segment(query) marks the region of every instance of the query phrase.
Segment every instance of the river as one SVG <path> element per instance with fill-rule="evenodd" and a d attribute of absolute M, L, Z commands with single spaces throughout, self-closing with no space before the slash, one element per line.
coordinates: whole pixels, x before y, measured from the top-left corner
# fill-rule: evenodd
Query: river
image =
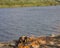
<path fill-rule="evenodd" d="M 31 36 L 32 35 L 39 36 L 43 35 L 41 36 L 46 35 L 55 34 L 59 34 L 60 32 L 60 6 L 49 6 L 47 7 L 28 7 L 14 8 L 0 8 L 0 41 L 6 41 L 10 40 L 17 39 L 21 36 L 25 35 L 26 36 Z"/>

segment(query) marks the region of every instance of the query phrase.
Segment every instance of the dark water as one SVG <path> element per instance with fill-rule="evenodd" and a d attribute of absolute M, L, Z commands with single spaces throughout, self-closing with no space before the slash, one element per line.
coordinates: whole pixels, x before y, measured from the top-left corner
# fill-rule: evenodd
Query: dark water
<path fill-rule="evenodd" d="M 0 41 L 5 41 L 13 39 L 17 39 L 19 36 L 26 35 L 31 36 L 31 34 L 36 35 L 34 36 L 47 35 L 54 33 L 55 34 L 59 34 L 60 32 L 60 6 L 51 6 L 49 7 L 33 7 L 19 8 L 0 8 Z"/>

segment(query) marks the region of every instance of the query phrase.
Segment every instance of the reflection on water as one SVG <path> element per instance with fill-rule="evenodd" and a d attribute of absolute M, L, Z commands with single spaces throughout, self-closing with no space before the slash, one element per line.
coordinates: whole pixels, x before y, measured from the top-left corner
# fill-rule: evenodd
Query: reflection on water
<path fill-rule="evenodd" d="M 49 7 L 33 7 L 19 8 L 0 8 L 0 41 L 5 41 L 13 39 L 17 39 L 19 36 L 26 35 L 31 36 L 31 34 L 36 35 L 34 36 L 47 35 L 54 33 L 55 35 L 56 33 L 59 34 L 60 32 L 60 6 L 51 6 Z"/>

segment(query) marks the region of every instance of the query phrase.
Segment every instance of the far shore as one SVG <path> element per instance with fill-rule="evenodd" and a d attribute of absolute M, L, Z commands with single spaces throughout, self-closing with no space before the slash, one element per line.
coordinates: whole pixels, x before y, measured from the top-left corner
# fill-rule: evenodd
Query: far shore
<path fill-rule="evenodd" d="M 1 5 L 0 3 L 0 8 L 10 8 L 23 7 L 33 7 L 37 6 L 35 7 L 44 6 L 55 6 L 60 5 L 58 2 L 38 2 L 34 3 L 25 3 L 13 4 L 14 3 L 10 4 L 3 4 Z"/>

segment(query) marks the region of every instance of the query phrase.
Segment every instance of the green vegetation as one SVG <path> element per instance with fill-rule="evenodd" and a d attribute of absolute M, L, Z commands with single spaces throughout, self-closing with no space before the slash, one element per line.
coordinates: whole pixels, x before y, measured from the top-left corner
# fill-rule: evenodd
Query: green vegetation
<path fill-rule="evenodd" d="M 54 0 L 0 0 L 0 7 L 22 7 L 29 6 L 27 7 L 32 6 L 47 6 L 58 5 L 60 3 Z"/>

